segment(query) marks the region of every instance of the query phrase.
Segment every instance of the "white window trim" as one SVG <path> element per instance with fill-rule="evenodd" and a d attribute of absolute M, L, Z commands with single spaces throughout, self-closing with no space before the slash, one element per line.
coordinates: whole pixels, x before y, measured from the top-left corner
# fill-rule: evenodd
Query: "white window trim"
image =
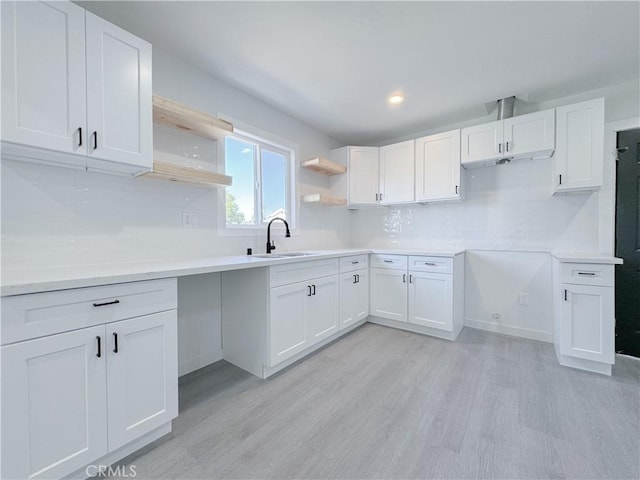
<path fill-rule="evenodd" d="M 229 122 L 234 125 L 234 133 L 249 139 L 253 139 L 290 153 L 289 178 L 289 204 L 290 212 L 288 222 L 292 236 L 298 235 L 297 222 L 297 159 L 299 151 L 299 145 L 288 140 L 257 128 L 218 112 L 218 117 Z M 219 188 L 218 194 L 217 223 L 217 236 L 247 236 L 258 237 L 266 235 L 266 225 L 226 226 L 226 188 Z M 225 150 L 225 143 L 222 139 L 217 142 L 217 157 L 218 171 L 224 174 L 226 165 Z M 284 225 L 280 222 L 275 222 L 272 227 L 273 232 L 284 231 Z"/>

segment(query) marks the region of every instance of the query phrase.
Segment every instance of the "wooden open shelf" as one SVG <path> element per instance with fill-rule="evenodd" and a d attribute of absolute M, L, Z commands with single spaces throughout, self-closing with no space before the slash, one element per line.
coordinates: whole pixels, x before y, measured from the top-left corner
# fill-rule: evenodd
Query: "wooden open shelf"
<path fill-rule="evenodd" d="M 327 159 L 320 157 L 316 158 L 310 159 L 302 162 L 302 167 L 312 170 L 316 172 L 321 173 L 328 175 L 344 174 L 347 170 L 346 166 L 339 164 Z"/>
<path fill-rule="evenodd" d="M 171 126 L 177 129 L 186 131 L 199 136 L 217 141 L 232 133 L 233 133 L 233 125 L 230 123 L 161 96 L 153 94 L 153 119 L 155 123 Z"/>
<path fill-rule="evenodd" d="M 153 171 L 145 174 L 144 177 L 158 178 L 173 181 L 191 183 L 216 187 L 232 185 L 232 177 L 222 174 L 180 165 L 162 162 L 154 161 Z"/>
<path fill-rule="evenodd" d="M 318 193 L 314 194 L 310 194 L 302 196 L 302 202 L 308 204 L 322 205 L 331 206 L 339 206 L 346 205 L 347 202 L 345 198 L 335 197 Z"/>

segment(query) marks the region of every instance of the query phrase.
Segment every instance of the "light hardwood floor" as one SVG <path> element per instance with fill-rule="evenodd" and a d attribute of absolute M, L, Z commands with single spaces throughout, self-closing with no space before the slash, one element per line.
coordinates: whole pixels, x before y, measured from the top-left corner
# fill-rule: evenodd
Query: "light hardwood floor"
<path fill-rule="evenodd" d="M 558 366 L 552 345 L 465 328 L 455 343 L 370 324 L 366 325 L 268 380 L 260 380 L 223 361 L 180 379 L 180 415 L 174 422 L 174 432 L 124 460 L 124 464 L 136 466 L 137 478 L 305 478 L 398 478 L 587 478 L 640 479 L 640 361 L 618 357 L 612 378 Z"/>

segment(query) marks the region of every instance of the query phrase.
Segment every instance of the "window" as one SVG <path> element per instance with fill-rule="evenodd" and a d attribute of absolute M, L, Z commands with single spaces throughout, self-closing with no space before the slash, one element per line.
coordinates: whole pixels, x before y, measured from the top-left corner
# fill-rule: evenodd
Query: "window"
<path fill-rule="evenodd" d="M 291 222 L 291 172 L 293 152 L 285 148 L 248 135 L 236 134 L 225 138 L 225 172 L 233 178 L 233 185 L 226 188 L 226 227 L 254 227 L 261 226 L 277 216 Z"/>

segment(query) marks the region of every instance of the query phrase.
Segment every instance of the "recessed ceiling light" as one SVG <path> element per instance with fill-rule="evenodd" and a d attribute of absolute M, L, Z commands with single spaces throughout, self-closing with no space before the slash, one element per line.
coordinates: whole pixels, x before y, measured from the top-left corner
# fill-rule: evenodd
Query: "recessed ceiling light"
<path fill-rule="evenodd" d="M 387 103 L 391 104 L 392 105 L 397 105 L 402 103 L 406 100 L 404 95 L 400 93 L 390 95 L 387 99 Z"/>

